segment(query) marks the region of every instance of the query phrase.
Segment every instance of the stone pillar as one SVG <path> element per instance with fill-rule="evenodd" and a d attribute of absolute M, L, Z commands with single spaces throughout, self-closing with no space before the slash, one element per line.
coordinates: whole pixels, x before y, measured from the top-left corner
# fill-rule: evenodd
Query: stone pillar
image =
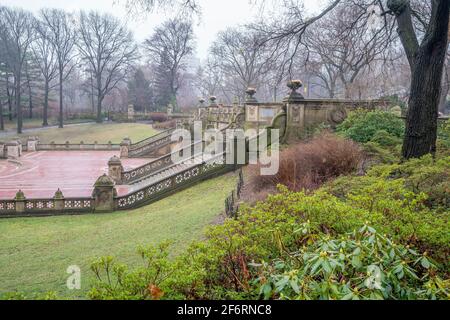
<path fill-rule="evenodd" d="M 115 196 L 117 196 L 117 190 L 116 192 L 114 181 L 108 176 L 105 174 L 99 178 L 94 185 L 94 190 L 92 196 L 94 199 L 94 212 L 111 212 L 115 210 Z"/>
<path fill-rule="evenodd" d="M 53 200 L 54 198 L 55 210 L 58 211 L 63 211 L 65 207 L 64 204 L 65 199 L 63 194 L 61 190 L 59 189 L 58 189 L 55 194 Z"/>
<path fill-rule="evenodd" d="M 4 142 L 0 141 L 0 159 L 4 159 L 7 158 L 7 152 L 6 147 Z"/>
<path fill-rule="evenodd" d="M 19 139 L 17 142 L 18 146 L 18 151 L 19 157 L 21 157 L 23 152 L 22 147 L 22 143 Z"/>
<path fill-rule="evenodd" d="M 302 94 L 298 93 L 297 90 L 304 86 L 300 80 L 293 80 L 288 82 L 287 86 L 291 90 L 290 94 L 282 101 L 286 104 L 287 120 L 287 139 L 300 137 L 304 134 L 306 130 L 305 113 L 305 99 Z"/>
<path fill-rule="evenodd" d="M 16 195 L 14 200 L 15 200 L 16 213 L 24 213 L 25 211 L 25 206 L 26 198 L 24 194 L 21 190 L 19 190 Z"/>
<path fill-rule="evenodd" d="M 29 137 L 27 141 L 27 151 L 30 152 L 36 152 L 38 149 L 38 143 L 39 141 L 37 137 Z"/>
<path fill-rule="evenodd" d="M 113 156 L 108 162 L 108 173 L 109 177 L 113 179 L 116 184 L 120 185 L 122 182 L 122 176 L 123 168 L 122 164 L 120 160 L 117 156 Z"/>
<path fill-rule="evenodd" d="M 169 104 L 167 107 L 167 116 L 170 120 L 173 117 L 174 109 L 172 104 Z"/>
<path fill-rule="evenodd" d="M 134 107 L 133 105 L 129 105 L 128 108 L 128 120 L 130 121 L 134 121 L 135 112 Z"/>
<path fill-rule="evenodd" d="M 120 157 L 123 158 L 128 158 L 129 156 L 129 149 L 131 145 L 131 140 L 127 137 L 125 138 L 124 138 L 120 145 Z"/>
<path fill-rule="evenodd" d="M 18 158 L 20 157 L 20 153 L 19 144 L 17 141 L 12 141 L 7 143 L 6 144 L 7 156 L 13 158 Z"/>

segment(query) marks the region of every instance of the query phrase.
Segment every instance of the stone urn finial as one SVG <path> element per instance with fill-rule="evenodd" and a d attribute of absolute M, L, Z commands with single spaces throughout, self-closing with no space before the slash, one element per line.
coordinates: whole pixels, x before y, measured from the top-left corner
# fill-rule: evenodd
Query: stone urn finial
<path fill-rule="evenodd" d="M 284 102 L 297 102 L 303 100 L 304 100 L 304 96 L 296 91 L 301 88 L 303 85 L 302 81 L 300 80 L 292 80 L 287 83 L 287 87 L 292 90 L 291 91 L 291 92 L 284 100 Z"/>
<path fill-rule="evenodd" d="M 302 81 L 300 80 L 292 80 L 290 81 L 289 81 L 287 85 L 291 90 L 296 91 L 302 87 L 303 85 Z"/>
<path fill-rule="evenodd" d="M 64 196 L 61 190 L 58 188 L 59 189 L 55 192 L 54 199 L 58 199 L 59 200 L 64 199 Z"/>
<path fill-rule="evenodd" d="M 257 99 L 254 96 L 256 93 L 257 92 L 255 88 L 251 87 L 249 87 L 246 91 L 247 96 L 246 99 L 246 103 L 257 103 Z"/>
<path fill-rule="evenodd" d="M 205 102 L 205 99 L 203 98 L 201 98 L 200 97 L 199 102 L 202 107 Z"/>
<path fill-rule="evenodd" d="M 211 96 L 210 99 L 210 104 L 211 102 L 210 106 L 213 107 L 217 107 L 217 102 L 216 104 L 217 97 L 215 96 Z"/>
<path fill-rule="evenodd" d="M 15 200 L 18 201 L 22 201 L 26 200 L 26 198 L 24 192 L 21 190 L 20 190 L 16 193 Z"/>

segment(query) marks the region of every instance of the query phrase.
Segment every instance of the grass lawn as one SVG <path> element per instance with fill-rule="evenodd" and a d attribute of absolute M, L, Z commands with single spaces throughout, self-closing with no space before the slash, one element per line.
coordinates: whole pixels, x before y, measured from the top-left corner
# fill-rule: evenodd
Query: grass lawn
<path fill-rule="evenodd" d="M 236 178 L 233 173 L 205 182 L 151 205 L 137 210 L 112 214 L 35 218 L 0 219 L 0 232 L 2 241 L 0 241 L 0 296 L 7 292 L 21 292 L 28 295 L 53 291 L 64 297 L 83 297 L 88 290 L 92 276 L 89 266 L 92 259 L 101 256 L 116 256 L 119 261 L 133 265 L 140 261 L 136 254 L 136 248 L 140 245 L 154 245 L 166 240 L 174 240 L 173 254 L 179 254 L 192 240 L 201 239 L 205 227 L 215 221 L 224 208 L 224 201 L 236 183 Z M 78 265 L 82 271 L 82 291 L 70 291 L 66 288 L 67 268 L 72 265 Z"/>
<path fill-rule="evenodd" d="M 56 143 L 64 143 L 67 141 L 74 143 L 78 143 L 82 141 L 85 143 L 93 143 L 96 141 L 99 143 L 107 143 L 110 141 L 113 143 L 120 143 L 125 137 L 129 137 L 133 142 L 137 142 L 152 136 L 158 132 L 151 127 L 152 126 L 147 124 L 129 123 L 119 123 L 121 124 L 111 123 L 100 124 L 94 123 L 68 126 L 62 129 L 56 128 L 48 128 L 36 130 L 32 132 L 26 132 L 20 135 L 14 134 L 4 136 L 0 136 L 0 140 L 5 140 L 17 138 L 24 140 L 31 135 L 39 137 L 42 143 L 49 143 L 53 141 Z"/>
<path fill-rule="evenodd" d="M 26 129 L 37 128 L 41 128 L 42 126 L 42 119 L 23 119 L 23 128 Z M 5 116 L 4 120 L 5 130 L 17 130 L 17 120 L 10 121 Z M 89 122 L 89 120 L 83 120 L 79 119 L 81 120 L 65 120 L 64 124 L 78 123 Z M 54 118 L 49 118 L 48 122 L 50 126 L 54 126 L 58 125 L 58 119 Z"/>

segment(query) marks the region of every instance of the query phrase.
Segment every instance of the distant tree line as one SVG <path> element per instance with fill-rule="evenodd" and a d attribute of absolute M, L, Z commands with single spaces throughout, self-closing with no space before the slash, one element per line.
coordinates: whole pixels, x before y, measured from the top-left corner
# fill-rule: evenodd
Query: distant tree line
<path fill-rule="evenodd" d="M 128 28 L 118 19 L 112 15 L 81 11 L 75 14 L 56 9 L 42 9 L 35 15 L 23 9 L 18 8 L 0 7 L 0 130 L 4 130 L 5 117 L 10 121 L 17 120 L 17 132 L 22 133 L 24 115 L 30 118 L 35 117 L 33 110 L 40 107 L 43 126 L 49 126 L 49 112 L 51 103 L 58 105 L 58 124 L 61 129 L 64 125 L 64 120 L 69 105 L 89 104 L 97 122 L 103 122 L 105 110 L 105 103 L 111 108 L 122 108 L 130 102 L 139 110 L 146 112 L 165 109 L 169 103 L 177 107 L 177 94 L 182 82 L 182 74 L 186 68 L 186 60 L 193 52 L 194 48 L 192 23 L 177 19 L 169 20 L 157 29 L 141 47 L 143 55 Z"/>

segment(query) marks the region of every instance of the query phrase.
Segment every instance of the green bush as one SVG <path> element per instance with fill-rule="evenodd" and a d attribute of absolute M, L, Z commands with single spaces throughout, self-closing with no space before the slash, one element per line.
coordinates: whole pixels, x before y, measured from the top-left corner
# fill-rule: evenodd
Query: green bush
<path fill-rule="evenodd" d="M 352 112 L 346 120 L 342 124 L 337 127 L 337 131 L 346 137 L 351 139 L 357 142 L 364 143 L 371 141 L 377 133 L 382 130 L 386 131 L 390 135 L 397 138 L 401 138 L 404 134 L 405 128 L 404 121 L 392 113 L 380 111 L 373 111 L 369 112 L 362 110 L 357 110 L 359 111 Z"/>
<path fill-rule="evenodd" d="M 242 206 L 238 217 L 210 228 L 204 240 L 192 244 L 185 253 L 174 259 L 169 259 L 167 243 L 155 248 L 140 249 L 139 253 L 143 259 L 143 266 L 132 270 L 115 262 L 112 258 L 102 258 L 91 266 L 98 279 L 88 295 L 93 299 L 257 299 L 262 298 L 337 299 L 444 299 L 448 297 L 449 284 L 448 275 L 450 247 L 450 226 L 448 205 L 449 157 L 435 162 L 430 156 L 401 164 L 376 166 L 364 177 L 343 177 L 313 193 L 293 192 L 280 185 L 280 192 L 253 206 Z M 375 265 L 381 272 L 381 285 L 370 289 L 365 286 Z M 445 187 L 436 189 L 437 184 Z"/>
<path fill-rule="evenodd" d="M 385 148 L 375 142 L 369 142 L 362 145 L 364 153 L 371 161 L 376 164 L 392 164 L 397 163 L 400 157 L 400 153 L 398 148 Z"/>
<path fill-rule="evenodd" d="M 374 135 L 370 141 L 378 144 L 383 147 L 394 147 L 399 145 L 403 142 L 402 141 L 401 139 L 391 134 L 385 130 L 378 130 Z"/>
<path fill-rule="evenodd" d="M 391 299 L 446 299 L 450 288 L 450 283 L 434 275 L 436 267 L 425 253 L 421 255 L 411 248 L 398 245 L 393 241 L 377 233 L 376 230 L 366 225 L 356 232 L 340 237 L 320 236 L 319 240 L 292 253 L 287 251 L 283 257 L 269 264 L 265 263 L 259 266 L 261 273 L 257 281 L 259 283 L 261 296 L 266 299 L 329 300 L 353 300 L 368 299 L 372 300 Z M 306 223 L 300 231 L 306 236 L 309 231 Z"/>

